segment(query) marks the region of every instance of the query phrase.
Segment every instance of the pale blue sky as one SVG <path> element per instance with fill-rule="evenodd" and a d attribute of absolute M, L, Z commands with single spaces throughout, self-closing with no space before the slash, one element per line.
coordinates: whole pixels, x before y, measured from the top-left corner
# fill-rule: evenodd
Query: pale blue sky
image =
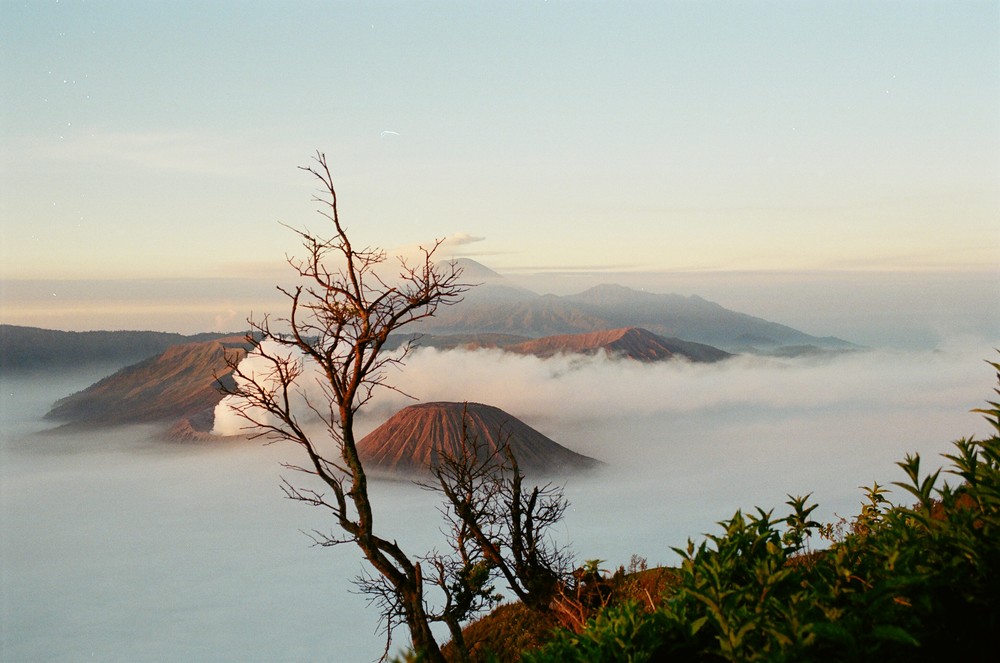
<path fill-rule="evenodd" d="M 344 214 L 357 241 L 393 248 L 453 235 L 448 255 L 468 255 L 497 269 L 686 270 L 982 269 L 1000 263 L 1000 4 L 993 2 L 766 2 L 526 3 L 126 2 L 0 1 L 2 72 L 2 278 L 11 279 L 239 276 L 266 273 L 297 245 L 278 222 L 322 228 L 310 201 L 312 183 L 296 169 L 317 149 L 326 151 L 338 182 Z"/>

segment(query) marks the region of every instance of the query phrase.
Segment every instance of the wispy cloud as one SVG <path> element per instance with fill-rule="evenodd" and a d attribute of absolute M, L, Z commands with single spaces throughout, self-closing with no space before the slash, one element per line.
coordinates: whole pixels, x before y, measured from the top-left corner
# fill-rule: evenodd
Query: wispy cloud
<path fill-rule="evenodd" d="M 97 131 L 43 139 L 23 139 L 19 149 L 27 159 L 60 162 L 104 168 L 124 168 L 143 172 L 220 176 L 241 176 L 253 172 L 254 164 L 266 163 L 271 160 L 259 153 L 268 148 L 256 144 L 249 148 L 246 141 L 189 131 L 142 131 L 130 132 Z"/>
<path fill-rule="evenodd" d="M 430 238 L 420 243 L 397 246 L 389 251 L 391 255 L 399 257 L 411 263 L 422 258 L 424 250 L 432 248 L 436 242 L 441 241 L 434 256 L 436 260 L 445 260 L 470 255 L 463 247 L 486 241 L 485 237 L 473 235 L 465 232 L 456 232 L 444 238 Z M 477 251 L 474 255 L 480 255 Z"/>
<path fill-rule="evenodd" d="M 476 236 L 463 232 L 458 232 L 446 237 L 442 245 L 449 248 L 471 244 L 484 241 L 487 238 L 480 236 Z"/>

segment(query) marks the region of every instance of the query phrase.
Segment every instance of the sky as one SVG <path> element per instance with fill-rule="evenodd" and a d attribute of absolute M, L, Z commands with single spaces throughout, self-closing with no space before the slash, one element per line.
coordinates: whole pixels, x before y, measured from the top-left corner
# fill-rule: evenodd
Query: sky
<path fill-rule="evenodd" d="M 356 242 L 399 250 L 447 237 L 442 257 L 469 256 L 503 273 L 574 272 L 622 273 L 985 272 L 995 276 L 1000 254 L 1000 4 L 994 2 L 635 2 L 414 3 L 5 1 L 0 2 L 1 277 L 4 321 L 65 328 L 90 325 L 128 306 L 122 327 L 188 316 L 184 325 L 203 329 L 247 316 L 243 304 L 287 275 L 284 257 L 298 248 L 294 234 L 280 224 L 322 230 L 309 176 L 298 169 L 318 150 L 327 154 L 338 188 L 342 213 Z M 170 293 L 170 303 L 125 301 L 136 283 Z M 89 291 L 90 301 L 66 294 Z"/>

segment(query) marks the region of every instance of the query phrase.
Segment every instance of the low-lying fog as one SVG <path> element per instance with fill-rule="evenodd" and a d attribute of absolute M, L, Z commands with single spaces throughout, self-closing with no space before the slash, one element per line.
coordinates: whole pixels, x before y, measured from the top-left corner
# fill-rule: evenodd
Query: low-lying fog
<path fill-rule="evenodd" d="M 323 513 L 282 498 L 279 461 L 301 461 L 294 448 L 252 442 L 193 445 L 155 442 L 152 429 L 140 428 L 67 435 L 34 433 L 47 427 L 40 417 L 55 399 L 87 385 L 95 378 L 89 375 L 1 378 L 4 399 L 0 478 L 2 584 L 0 658 L 5 661 L 169 661 L 186 660 L 241 661 L 374 660 L 382 652 L 375 615 L 349 583 L 361 566 L 354 548 L 316 549 L 299 530 L 331 527 Z M 987 424 L 969 411 L 993 395 L 992 343 L 979 343 L 935 352 L 865 352 L 824 359 L 781 360 L 743 357 L 717 365 L 643 364 L 599 360 L 546 360 L 488 352 L 416 352 L 393 383 L 421 400 L 473 400 L 499 406 L 571 449 L 602 459 L 607 467 L 592 476 L 565 479 L 565 492 L 573 505 L 557 535 L 583 560 L 599 558 L 612 568 L 639 554 L 653 563 L 676 563 L 671 547 L 715 529 L 714 522 L 757 505 L 783 510 L 785 495 L 812 492 L 822 518 L 856 514 L 862 486 L 901 479 L 894 462 L 917 450 L 933 465 L 956 437 L 987 433 Z M 405 483 L 376 483 L 380 531 L 416 554 L 437 542 L 436 498 Z M 385 393 L 363 422 L 364 433 L 409 401 Z"/>

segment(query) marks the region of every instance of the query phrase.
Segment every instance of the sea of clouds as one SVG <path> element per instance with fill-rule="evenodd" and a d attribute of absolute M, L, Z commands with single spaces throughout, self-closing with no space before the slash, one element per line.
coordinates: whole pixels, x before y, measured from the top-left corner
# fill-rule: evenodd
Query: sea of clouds
<path fill-rule="evenodd" d="M 216 445 L 164 443 L 150 427 L 68 434 L 44 432 L 53 425 L 40 419 L 53 401 L 93 382 L 94 374 L 1 378 L 4 412 L 0 441 L 0 659 L 7 661 L 126 661 L 191 660 L 238 661 L 374 660 L 382 652 L 375 615 L 349 582 L 362 567 L 352 548 L 316 549 L 302 532 L 334 526 L 323 512 L 282 498 L 280 478 L 308 479 L 282 469 L 281 462 L 302 463 L 298 447 L 222 440 Z M 597 357 L 540 359 L 488 351 L 415 351 L 402 370 L 389 375 L 392 384 L 419 401 L 477 401 L 500 407 L 567 447 L 605 462 L 594 474 L 559 479 L 572 506 L 555 535 L 582 559 L 602 559 L 610 569 L 639 554 L 653 563 L 676 563 L 672 548 L 716 529 L 714 522 L 757 505 L 782 513 L 786 495 L 811 493 L 824 520 L 858 512 L 862 486 L 902 479 L 894 463 L 910 452 L 920 452 L 931 468 L 956 437 L 986 433 L 989 426 L 970 410 L 994 395 L 993 343 L 946 344 L 933 351 L 870 351 L 819 358 L 786 359 L 742 357 L 710 366 L 678 362 L 649 365 Z M 403 482 L 373 483 L 379 530 L 415 555 L 440 544 L 435 496 Z M 358 425 L 362 435 L 414 400 L 394 391 L 379 392 Z M 233 432 L 241 423 L 219 409 L 219 433 Z"/>

